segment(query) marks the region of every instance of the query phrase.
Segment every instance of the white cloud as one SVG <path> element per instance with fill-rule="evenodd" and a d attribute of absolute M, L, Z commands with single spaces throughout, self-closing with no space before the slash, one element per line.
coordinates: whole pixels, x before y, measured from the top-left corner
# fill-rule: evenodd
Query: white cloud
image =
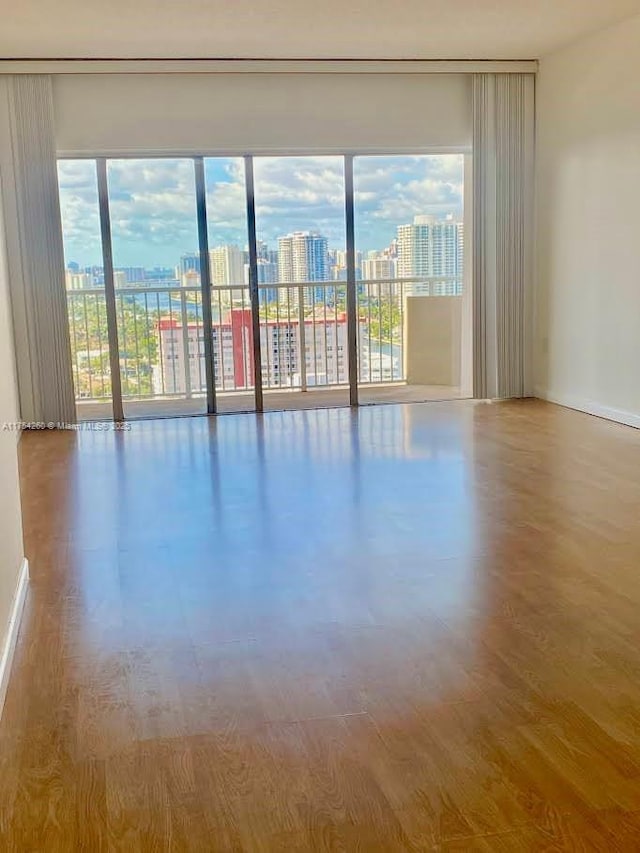
<path fill-rule="evenodd" d="M 101 263 L 101 248 L 100 227 L 97 198 L 97 189 L 95 165 L 94 161 L 69 161 L 61 160 L 58 165 L 58 178 L 60 191 L 61 213 L 65 246 L 65 258 L 67 262 L 80 259 L 89 263 Z"/>
<path fill-rule="evenodd" d="M 354 166 L 356 225 L 356 237 L 359 247 L 367 249 L 385 245 L 394 237 L 398 225 L 412 222 L 416 214 L 429 213 L 441 216 L 451 213 L 459 216 L 462 212 L 463 190 L 463 155 L 429 155 L 409 157 L 365 157 L 356 159 Z"/>
<path fill-rule="evenodd" d="M 108 172 L 115 264 L 120 265 L 175 264 L 182 252 L 197 249 L 197 230 L 193 163 L 190 159 L 109 161 Z M 354 163 L 355 198 L 358 249 L 383 248 L 395 235 L 397 225 L 409 222 L 419 213 L 462 213 L 463 159 L 461 155 L 358 157 Z M 333 247 L 345 246 L 343 159 L 336 156 L 324 157 L 261 157 L 254 160 L 254 169 L 258 236 L 275 248 L 278 236 L 293 230 L 317 230 L 325 234 Z M 100 263 L 100 235 L 94 162 L 90 161 L 60 161 L 59 170 L 63 224 L 67 259 L 88 263 Z M 233 243 L 246 246 L 246 204 L 242 158 L 206 160 L 207 200 L 210 245 Z"/>
<path fill-rule="evenodd" d="M 326 235 L 332 245 L 344 246 L 344 178 L 342 157 L 268 157 L 254 159 L 254 174 L 256 201 L 256 220 L 259 237 L 275 247 L 278 237 L 293 230 L 316 230 Z"/>

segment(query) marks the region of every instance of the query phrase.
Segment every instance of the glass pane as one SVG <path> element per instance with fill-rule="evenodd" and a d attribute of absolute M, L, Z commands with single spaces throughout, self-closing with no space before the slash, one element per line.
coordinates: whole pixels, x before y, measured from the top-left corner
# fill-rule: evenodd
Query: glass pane
<path fill-rule="evenodd" d="M 346 267 L 344 201 L 344 166 L 342 157 L 261 157 L 254 160 L 260 313 L 262 369 L 265 408 L 305 408 L 348 404 L 348 359 L 346 305 Z"/>
<path fill-rule="evenodd" d="M 146 417 L 206 413 L 206 383 L 204 378 L 202 321 L 194 165 L 191 159 L 125 159 L 108 161 L 107 168 L 123 403 L 125 417 Z"/>
<path fill-rule="evenodd" d="M 245 177 L 243 158 L 206 158 L 204 162 L 207 206 L 208 235 L 212 292 L 212 319 L 214 368 L 217 412 L 224 412 L 253 410 L 255 406 L 253 371 L 251 309 L 248 282 L 248 256 Z"/>
<path fill-rule="evenodd" d="M 463 216 L 464 156 L 457 154 L 409 156 L 362 156 L 354 159 L 354 195 L 356 250 L 356 263 L 359 268 L 358 297 L 358 370 L 360 403 L 458 398 L 462 395 L 463 367 L 470 355 L 465 327 L 466 320 L 464 282 L 464 227 Z"/>
<path fill-rule="evenodd" d="M 102 253 L 98 200 L 96 165 L 94 160 L 59 160 L 58 165 L 58 177 L 65 261 L 65 275 L 73 375 L 78 420 L 112 419 L 111 381 Z"/>

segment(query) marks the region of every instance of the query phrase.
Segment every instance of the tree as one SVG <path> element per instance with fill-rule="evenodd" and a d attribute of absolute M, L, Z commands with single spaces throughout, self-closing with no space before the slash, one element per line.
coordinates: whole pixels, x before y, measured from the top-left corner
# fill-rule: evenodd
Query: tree
<path fill-rule="evenodd" d="M 106 303 L 104 295 L 78 291 L 68 294 L 68 310 L 72 359 L 76 397 L 81 398 L 108 398 L 112 395 Z M 118 339 L 122 389 L 123 396 L 149 396 L 153 394 L 153 368 L 158 362 L 158 323 L 161 311 L 149 310 L 141 305 L 135 295 L 120 295 L 117 302 Z"/>

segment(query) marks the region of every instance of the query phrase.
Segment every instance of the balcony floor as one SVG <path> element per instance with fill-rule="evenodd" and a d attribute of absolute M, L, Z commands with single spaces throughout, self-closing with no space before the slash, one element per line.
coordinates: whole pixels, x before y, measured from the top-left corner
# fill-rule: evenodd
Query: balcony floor
<path fill-rule="evenodd" d="M 363 406 L 387 403 L 410 403 L 464 399 L 461 389 L 451 386 L 408 385 L 400 383 L 380 386 L 362 386 L 359 390 L 359 401 Z M 283 390 L 264 392 L 264 405 L 266 411 L 290 411 L 342 407 L 349 404 L 349 393 L 347 388 L 316 389 L 304 392 Z M 205 414 L 203 398 L 187 400 L 170 398 L 124 402 L 125 416 L 132 419 L 185 416 Z M 219 414 L 247 412 L 254 410 L 253 394 L 235 392 L 218 394 L 217 401 Z M 108 420 L 112 416 L 110 403 L 88 402 L 80 401 L 77 408 L 80 421 Z"/>

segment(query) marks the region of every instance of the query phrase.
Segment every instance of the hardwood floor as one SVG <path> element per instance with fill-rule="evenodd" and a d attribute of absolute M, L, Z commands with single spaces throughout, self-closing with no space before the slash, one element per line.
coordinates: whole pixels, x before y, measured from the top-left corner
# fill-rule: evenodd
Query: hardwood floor
<path fill-rule="evenodd" d="M 499 403 L 442 403 L 141 422 L 124 432 L 90 431 L 25 434 L 21 442 L 25 535 L 32 580 L 0 732 L 0 851 L 428 851 L 640 850 L 640 432 L 537 401 Z"/>

